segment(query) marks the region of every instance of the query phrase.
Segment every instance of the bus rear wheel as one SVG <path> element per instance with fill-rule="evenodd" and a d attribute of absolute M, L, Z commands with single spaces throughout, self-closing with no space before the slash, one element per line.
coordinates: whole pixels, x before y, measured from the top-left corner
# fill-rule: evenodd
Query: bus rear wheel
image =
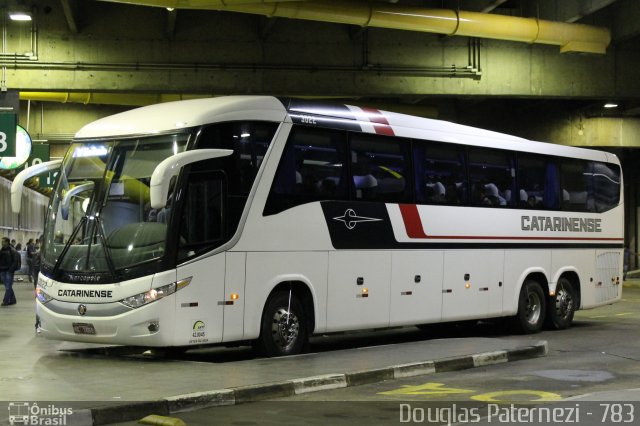
<path fill-rule="evenodd" d="M 555 295 L 548 298 L 548 305 L 545 325 L 549 328 L 559 330 L 568 328 L 572 323 L 574 315 L 576 309 L 577 299 L 574 286 L 567 278 L 560 278 L 557 283 Z"/>
<path fill-rule="evenodd" d="M 307 324 L 301 302 L 292 292 L 278 292 L 269 299 L 265 308 L 261 324 L 261 332 L 257 344 L 261 352 L 270 357 L 277 356 L 292 355 L 297 354 L 302 352 L 306 345 L 307 337 Z"/>
<path fill-rule="evenodd" d="M 538 332 L 542 327 L 545 320 L 545 300 L 544 293 L 540 284 L 534 280 L 530 279 L 525 281 L 520 292 L 517 315 L 513 318 L 513 323 L 517 332 L 524 334 L 532 334 Z"/>

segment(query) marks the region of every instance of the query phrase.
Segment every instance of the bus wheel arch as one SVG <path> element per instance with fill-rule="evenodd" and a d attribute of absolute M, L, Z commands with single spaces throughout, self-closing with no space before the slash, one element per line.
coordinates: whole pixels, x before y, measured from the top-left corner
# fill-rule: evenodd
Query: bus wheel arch
<path fill-rule="evenodd" d="M 532 334 L 540 331 L 545 321 L 546 303 L 546 299 L 545 295 L 548 294 L 548 283 L 543 273 L 532 273 L 527 276 L 522 285 L 519 292 L 517 313 L 512 319 L 512 324 L 516 332 L 524 334 Z"/>
<path fill-rule="evenodd" d="M 554 296 L 547 295 L 547 310 L 545 322 L 545 328 L 560 330 L 565 329 L 571 326 L 575 311 L 580 307 L 580 281 L 578 275 L 573 271 L 569 271 L 563 273 L 558 279 Z"/>
<path fill-rule="evenodd" d="M 315 314 L 312 294 L 308 287 L 305 283 L 296 281 L 287 281 L 279 284 L 273 289 L 267 298 L 262 313 L 260 327 L 260 334 L 255 344 L 256 348 L 265 355 L 272 356 L 294 355 L 308 350 L 308 338 L 313 332 L 315 325 Z"/>

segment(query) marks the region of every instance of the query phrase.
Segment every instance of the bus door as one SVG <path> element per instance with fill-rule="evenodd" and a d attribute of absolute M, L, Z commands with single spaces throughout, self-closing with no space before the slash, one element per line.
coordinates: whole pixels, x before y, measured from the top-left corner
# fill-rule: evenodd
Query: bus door
<path fill-rule="evenodd" d="M 180 344 L 203 344 L 218 343 L 222 341 L 224 319 L 225 295 L 226 253 L 207 255 L 227 240 L 226 212 L 228 203 L 226 174 L 220 170 L 200 169 L 192 169 L 175 197 L 175 202 L 179 211 L 174 214 L 170 226 L 177 229 L 177 274 L 178 280 L 191 278 L 189 285 L 177 293 L 176 308 L 176 341 Z"/>
<path fill-rule="evenodd" d="M 503 287 L 504 251 L 500 250 L 469 250 L 467 251 L 446 251 L 444 258 L 444 276 L 442 290 L 442 321 L 449 321 L 485 318 L 499 314 L 502 310 Z"/>

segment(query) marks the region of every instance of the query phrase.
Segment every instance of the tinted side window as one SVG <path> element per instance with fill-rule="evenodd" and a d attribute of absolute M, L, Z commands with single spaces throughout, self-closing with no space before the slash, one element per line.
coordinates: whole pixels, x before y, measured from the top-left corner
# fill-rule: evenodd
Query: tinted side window
<path fill-rule="evenodd" d="M 230 122 L 212 125 L 203 129 L 197 143 L 196 149 L 210 148 L 219 149 L 229 149 L 234 151 L 231 156 L 224 157 L 214 160 L 218 164 L 218 168 L 227 172 L 229 176 L 229 195 L 234 196 L 248 196 L 256 175 L 277 128 L 277 123 L 253 122 Z"/>
<path fill-rule="evenodd" d="M 218 158 L 204 162 L 195 163 L 190 167 L 194 171 L 202 170 L 206 167 L 211 170 L 220 170 L 224 172 L 226 177 L 228 198 L 227 207 L 227 219 L 229 228 L 233 234 L 240 220 L 250 191 L 265 154 L 272 140 L 278 125 L 277 123 L 261 122 L 228 122 L 216 124 L 203 128 L 197 142 L 196 149 L 208 148 L 229 149 L 234 150 L 232 155 Z"/>
<path fill-rule="evenodd" d="M 562 210 L 582 212 L 595 211 L 593 183 L 591 178 L 593 174 L 592 167 L 592 163 L 580 160 L 564 159 L 561 168 L 562 198 Z"/>
<path fill-rule="evenodd" d="M 617 165 L 595 162 L 592 165 L 595 206 L 596 211 L 601 212 L 607 211 L 618 205 L 620 201 L 620 192 L 621 186 L 620 169 Z"/>
<path fill-rule="evenodd" d="M 418 203 L 452 205 L 462 205 L 466 203 L 467 195 L 467 182 L 465 170 L 465 150 L 462 146 L 416 141 L 413 148 L 415 175 L 416 198 Z"/>
<path fill-rule="evenodd" d="M 182 213 L 180 219 L 178 261 L 196 254 L 207 248 L 217 246 L 229 239 L 232 235 L 225 235 L 225 195 L 226 183 L 225 174 L 220 171 L 202 171 L 190 173 L 185 190 Z"/>
<path fill-rule="evenodd" d="M 346 200 L 348 196 L 348 188 L 346 176 L 346 133 L 342 131 L 308 127 L 298 126 L 293 128 L 280 161 L 264 211 L 265 215 L 275 214 L 298 205 L 315 201 L 326 200 Z"/>
<path fill-rule="evenodd" d="M 559 177 L 557 164 L 552 157 L 549 157 L 525 153 L 518 155 L 518 171 L 517 175 L 518 189 L 516 201 L 516 205 L 521 208 L 532 209 L 559 209 L 560 192 Z"/>
<path fill-rule="evenodd" d="M 399 139 L 366 134 L 353 133 L 351 137 L 351 171 L 355 200 L 390 202 L 405 202 L 412 199 L 409 190 L 409 180 L 410 163 L 408 154 L 409 150 L 409 143 Z"/>
<path fill-rule="evenodd" d="M 513 205 L 515 197 L 515 187 L 514 182 L 515 170 L 513 164 L 513 154 L 509 152 L 490 149 L 474 148 L 470 148 L 468 156 L 469 168 L 469 180 L 471 187 L 471 205 L 476 206 L 504 207 Z"/>

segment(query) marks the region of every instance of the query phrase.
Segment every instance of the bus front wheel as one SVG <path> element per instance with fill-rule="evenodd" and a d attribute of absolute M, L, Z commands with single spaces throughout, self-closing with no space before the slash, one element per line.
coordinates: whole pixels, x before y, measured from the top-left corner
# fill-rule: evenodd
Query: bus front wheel
<path fill-rule="evenodd" d="M 519 297 L 518 310 L 516 315 L 513 319 L 516 330 L 523 334 L 530 334 L 538 332 L 541 329 L 545 319 L 545 300 L 544 293 L 541 286 L 537 281 L 529 279 L 523 283 Z"/>
<path fill-rule="evenodd" d="M 261 332 L 257 343 L 261 352 L 270 357 L 277 356 L 291 355 L 301 353 L 306 345 L 307 335 L 307 325 L 301 302 L 298 299 L 292 292 L 278 292 L 271 297 L 268 301 L 263 314 L 261 325 Z"/>
<path fill-rule="evenodd" d="M 572 323 L 576 307 L 577 299 L 573 285 L 568 279 L 563 277 L 559 279 L 556 288 L 555 296 L 549 297 L 548 301 L 548 305 L 545 325 L 549 328 L 559 330 L 568 328 Z"/>

